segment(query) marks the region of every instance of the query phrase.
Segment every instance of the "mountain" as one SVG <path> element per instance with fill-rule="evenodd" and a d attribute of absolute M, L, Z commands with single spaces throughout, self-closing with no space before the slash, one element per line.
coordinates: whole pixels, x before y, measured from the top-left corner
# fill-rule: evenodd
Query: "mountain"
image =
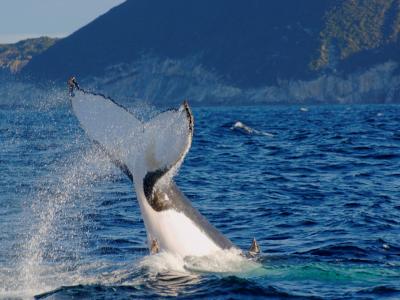
<path fill-rule="evenodd" d="M 306 1 L 290 0 L 271 1 L 259 0 L 128 0 L 33 58 L 21 72 L 43 80 L 58 80 L 63 82 L 72 74 L 91 85 L 112 94 L 149 99 L 160 102 L 179 101 L 188 97 L 198 102 L 227 103 L 304 102 L 329 101 L 338 102 L 381 101 L 392 102 L 400 99 L 400 44 L 399 40 L 400 24 L 400 0 L 310 0 Z"/>
<path fill-rule="evenodd" d="M 27 39 L 14 44 L 0 44 L 0 68 L 3 72 L 7 72 L 16 73 L 20 72 L 25 65 L 35 56 L 43 52 L 56 43 L 57 39 L 46 37 L 41 37 L 39 38 Z"/>

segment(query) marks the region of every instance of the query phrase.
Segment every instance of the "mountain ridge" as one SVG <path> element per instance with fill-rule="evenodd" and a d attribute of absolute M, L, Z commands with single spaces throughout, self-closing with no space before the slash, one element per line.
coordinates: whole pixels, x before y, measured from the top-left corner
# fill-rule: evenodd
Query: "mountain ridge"
<path fill-rule="evenodd" d="M 98 88 L 117 92 L 121 89 L 130 90 L 128 95 L 148 99 L 159 96 L 161 101 L 174 101 L 195 92 L 205 94 L 199 89 L 209 89 L 209 94 L 199 98 L 209 101 L 227 101 L 230 96 L 256 94 L 254 101 L 264 102 L 278 89 L 283 102 L 292 97 L 289 90 L 281 87 L 307 82 L 310 86 L 319 79 L 328 78 L 343 87 L 336 100 L 379 96 L 378 101 L 385 101 L 398 93 L 399 54 L 400 10 L 400 0 L 329 0 L 325 1 L 313 0 L 302 2 L 294 0 L 269 1 L 257 0 L 199 0 L 128 0 L 108 12 L 43 52 L 33 57 L 22 71 L 22 75 L 43 80 L 55 80 L 63 83 L 67 77 L 73 74 L 84 80 L 91 81 Z M 386 84 L 371 84 L 370 90 L 360 83 L 353 89 L 347 89 L 345 82 L 346 78 L 367 78 L 361 74 L 370 74 L 372 70 L 385 70 Z M 310 97 L 317 101 L 334 95 L 315 92 Z M 326 86 L 320 86 L 321 91 L 332 88 Z M 374 80 L 382 80 L 377 73 Z M 300 99 L 308 99 L 306 95 L 301 95 Z M 382 91 L 376 94 L 378 86 Z M 120 83 L 117 78 L 124 78 Z"/>

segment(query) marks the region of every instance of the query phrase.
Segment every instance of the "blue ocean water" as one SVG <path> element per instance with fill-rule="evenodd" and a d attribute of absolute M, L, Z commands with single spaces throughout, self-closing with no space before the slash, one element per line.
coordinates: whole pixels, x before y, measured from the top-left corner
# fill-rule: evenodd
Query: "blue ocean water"
<path fill-rule="evenodd" d="M 176 179 L 178 185 L 198 209 L 221 231 L 242 249 L 248 249 L 254 236 L 264 251 L 258 261 L 240 262 L 228 256 L 199 261 L 177 261 L 168 256 L 148 256 L 146 235 L 132 184 L 86 137 L 72 113 L 66 96 L 53 92 L 43 97 L 22 102 L 0 100 L 0 298 L 77 299 L 163 298 L 167 297 L 229 299 L 258 298 L 282 299 L 400 299 L 400 105 L 338 105 L 308 106 L 306 110 L 296 106 L 229 107 L 194 107 L 195 133 L 192 147 Z M 130 106 L 134 113 L 148 115 L 149 106 Z M 237 120 L 245 124 L 253 131 L 231 128 Z"/>

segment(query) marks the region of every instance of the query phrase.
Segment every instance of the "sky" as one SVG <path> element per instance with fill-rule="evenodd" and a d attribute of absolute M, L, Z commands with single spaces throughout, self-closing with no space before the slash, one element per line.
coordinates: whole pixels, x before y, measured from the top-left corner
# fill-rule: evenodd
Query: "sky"
<path fill-rule="evenodd" d="M 67 36 L 106 12 L 113 7 L 125 2 L 125 0 L 0 0 L 0 44 L 5 43 L 13 43 L 22 39 L 42 36 L 59 37 L 63 37 Z"/>

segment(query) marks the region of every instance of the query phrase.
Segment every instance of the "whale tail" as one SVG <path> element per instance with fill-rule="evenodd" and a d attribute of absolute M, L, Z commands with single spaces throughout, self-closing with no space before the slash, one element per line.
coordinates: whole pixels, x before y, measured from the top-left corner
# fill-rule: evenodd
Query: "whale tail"
<path fill-rule="evenodd" d="M 110 157 L 133 181 L 147 233 L 150 253 L 156 253 L 163 251 L 178 254 L 182 256 L 194 255 L 200 256 L 209 254 L 221 249 L 229 249 L 235 246 L 199 213 L 174 183 L 173 178 L 179 168 L 190 148 L 193 134 L 193 117 L 189 106 L 186 101 L 177 109 L 163 112 L 147 122 L 142 122 L 126 109 L 103 95 L 86 92 L 78 87 L 71 99 L 74 112 L 87 135 L 101 147 Z"/>
<path fill-rule="evenodd" d="M 179 108 L 163 112 L 147 122 L 142 122 L 125 108 L 104 95 L 88 92 L 78 87 L 71 98 L 73 110 L 85 132 L 96 143 L 107 153 L 115 164 L 132 180 L 136 178 L 140 180 L 144 178 L 147 173 L 161 171 L 165 173 L 178 169 L 190 147 L 193 133 L 193 116 L 186 100 Z"/>

